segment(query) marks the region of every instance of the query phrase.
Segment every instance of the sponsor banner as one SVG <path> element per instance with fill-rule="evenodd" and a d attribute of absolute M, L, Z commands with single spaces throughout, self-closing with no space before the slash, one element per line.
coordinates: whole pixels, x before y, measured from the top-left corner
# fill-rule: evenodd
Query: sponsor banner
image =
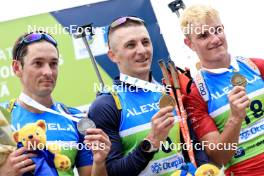
<path fill-rule="evenodd" d="M 160 159 L 161 160 L 156 160 L 149 162 L 148 166 L 138 175 L 142 176 L 157 175 L 159 175 L 175 171 L 176 170 L 181 168 L 181 167 L 184 163 L 184 159 L 181 153 L 178 154 L 174 155 L 173 155 L 169 157 Z"/>
<path fill-rule="evenodd" d="M 97 91 L 95 85 L 99 85 L 99 82 L 88 54 L 81 39 L 72 38 L 72 34 L 77 31 L 79 26 L 89 25 L 93 27 L 92 31 L 95 35 L 87 37 L 93 53 L 98 64 L 99 70 L 106 85 L 110 87 L 113 78 L 119 75 L 117 67 L 107 56 L 107 29 L 109 24 L 117 17 L 131 15 L 140 17 L 146 22 L 146 26 L 150 34 L 153 45 L 153 63 L 151 68 L 153 75 L 157 81 L 161 81 L 161 72 L 158 65 L 158 59 L 168 60 L 168 51 L 158 25 L 150 0 L 116 0 L 114 1 L 106 1 L 77 7 L 48 13 L 41 14 L 0 23 L 0 36 L 1 40 L 0 45 L 0 103 L 17 97 L 21 90 L 21 85 L 19 80 L 12 71 L 11 63 L 12 61 L 12 48 L 15 41 L 21 34 L 37 30 L 48 32 L 57 40 L 58 44 L 60 61 L 59 66 L 59 74 L 56 87 L 53 96 L 56 101 L 62 102 L 67 105 L 75 107 L 85 107 L 82 109 L 87 109 L 87 105 L 95 99 Z"/>

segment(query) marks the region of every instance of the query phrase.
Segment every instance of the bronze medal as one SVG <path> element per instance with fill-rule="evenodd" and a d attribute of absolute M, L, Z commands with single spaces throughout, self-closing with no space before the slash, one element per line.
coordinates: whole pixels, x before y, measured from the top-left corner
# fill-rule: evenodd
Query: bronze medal
<path fill-rule="evenodd" d="M 96 126 L 94 122 L 90 119 L 86 117 L 82 118 L 77 124 L 77 128 L 80 133 L 84 135 L 85 135 L 85 133 L 86 129 L 91 128 L 96 128 Z"/>
<path fill-rule="evenodd" d="M 176 103 L 174 99 L 175 98 L 170 97 L 172 96 L 166 95 L 164 95 L 160 98 L 159 103 L 159 108 L 163 108 L 168 106 L 172 106 L 175 107 Z"/>
<path fill-rule="evenodd" d="M 233 86 L 241 86 L 246 87 L 247 83 L 247 81 L 245 77 L 243 76 L 244 75 L 238 74 L 237 73 L 233 75 L 231 79 L 231 82 Z"/>

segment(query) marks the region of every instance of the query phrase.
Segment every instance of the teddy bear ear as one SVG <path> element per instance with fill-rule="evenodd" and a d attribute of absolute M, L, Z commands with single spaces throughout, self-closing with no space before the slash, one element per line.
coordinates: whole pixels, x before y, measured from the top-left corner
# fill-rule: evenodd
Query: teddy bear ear
<path fill-rule="evenodd" d="M 45 131 L 46 131 L 46 124 L 44 120 L 39 120 L 35 123 L 40 127 Z"/>
<path fill-rule="evenodd" d="M 18 139 L 19 135 L 19 132 L 17 131 L 13 133 L 13 138 L 16 143 L 20 141 Z"/>

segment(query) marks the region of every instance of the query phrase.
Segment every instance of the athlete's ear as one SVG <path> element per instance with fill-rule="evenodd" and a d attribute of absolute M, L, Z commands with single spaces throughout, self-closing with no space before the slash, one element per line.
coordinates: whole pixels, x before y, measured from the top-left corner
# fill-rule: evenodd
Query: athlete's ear
<path fill-rule="evenodd" d="M 185 37 L 184 40 L 185 45 L 189 46 L 188 47 L 194 51 L 195 51 L 195 47 L 194 47 L 192 42 L 190 38 L 191 37 Z"/>
<path fill-rule="evenodd" d="M 13 71 L 17 77 L 21 78 L 22 72 L 22 68 L 23 70 L 21 61 L 15 60 L 13 60 L 12 63 L 12 67 Z"/>
<path fill-rule="evenodd" d="M 111 49 L 109 49 L 107 54 L 111 61 L 117 64 L 119 63 L 118 56 L 117 58 L 115 52 Z"/>

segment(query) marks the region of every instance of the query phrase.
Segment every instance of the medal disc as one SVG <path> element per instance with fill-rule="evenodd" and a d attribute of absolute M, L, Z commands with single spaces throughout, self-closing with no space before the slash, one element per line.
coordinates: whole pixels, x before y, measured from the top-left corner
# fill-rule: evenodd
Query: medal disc
<path fill-rule="evenodd" d="M 173 106 L 173 108 L 176 104 L 175 100 L 170 96 L 168 95 L 164 95 L 160 98 L 159 103 L 159 107 L 162 108 L 169 106 Z"/>
<path fill-rule="evenodd" d="M 89 128 L 96 128 L 96 126 L 94 122 L 90 119 L 86 117 L 82 118 L 77 124 L 77 128 L 80 133 L 84 135 L 85 135 L 85 130 Z"/>
<path fill-rule="evenodd" d="M 247 81 L 245 77 L 243 75 L 239 74 L 234 74 L 231 79 L 231 82 L 233 86 L 241 86 L 246 87 L 247 83 Z"/>

